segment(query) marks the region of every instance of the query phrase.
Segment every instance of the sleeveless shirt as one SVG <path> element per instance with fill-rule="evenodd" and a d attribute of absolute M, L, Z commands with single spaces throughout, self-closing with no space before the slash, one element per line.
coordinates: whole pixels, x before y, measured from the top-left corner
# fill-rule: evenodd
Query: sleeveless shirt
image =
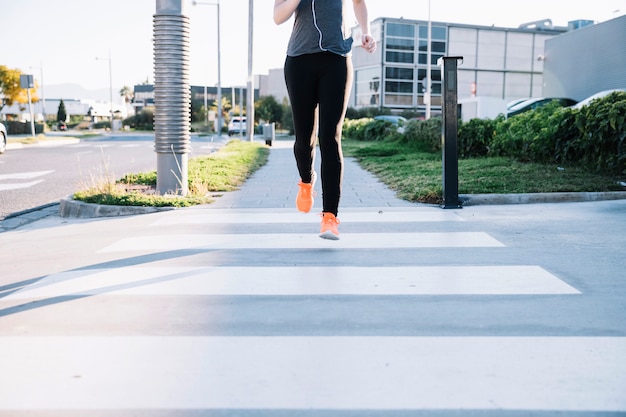
<path fill-rule="evenodd" d="M 350 0 L 302 0 L 294 12 L 295 20 L 287 51 L 287 56 L 295 56 L 323 52 L 331 52 L 345 57 L 350 54 L 353 41 L 350 30 L 345 21 L 345 2 Z"/>

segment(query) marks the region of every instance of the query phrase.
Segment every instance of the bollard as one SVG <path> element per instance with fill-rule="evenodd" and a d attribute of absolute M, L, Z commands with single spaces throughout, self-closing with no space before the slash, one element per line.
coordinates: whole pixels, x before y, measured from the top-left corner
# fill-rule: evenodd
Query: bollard
<path fill-rule="evenodd" d="M 458 193 L 458 151 L 457 138 L 458 128 L 457 65 L 457 61 L 462 60 L 463 57 L 456 56 L 439 58 L 438 65 L 443 66 L 442 75 L 443 84 L 442 87 L 443 107 L 442 116 L 442 169 L 443 199 L 442 208 L 447 209 L 455 209 L 462 208 Z"/>
<path fill-rule="evenodd" d="M 190 142 L 190 115 L 191 101 L 189 75 L 189 17 L 184 14 L 184 0 L 156 0 L 156 13 L 153 18 L 154 24 L 154 91 L 155 111 L 154 115 L 155 149 L 157 156 L 157 191 L 161 194 L 174 193 L 185 196 L 188 192 L 188 155 L 191 149 Z"/>
<path fill-rule="evenodd" d="M 271 146 L 273 145 L 273 142 L 275 138 L 275 123 L 271 123 L 271 124 L 268 123 L 263 125 L 263 133 L 266 145 Z"/>

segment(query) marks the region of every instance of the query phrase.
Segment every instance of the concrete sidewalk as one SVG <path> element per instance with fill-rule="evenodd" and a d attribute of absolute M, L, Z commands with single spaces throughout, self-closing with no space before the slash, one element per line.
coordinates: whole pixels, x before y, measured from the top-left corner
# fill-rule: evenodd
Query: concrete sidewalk
<path fill-rule="evenodd" d="M 310 214 L 296 212 L 297 176 L 290 141 L 274 141 L 268 164 L 255 173 L 240 190 L 223 195 L 210 205 L 141 215 L 94 218 L 64 218 L 53 214 L 0 234 L 2 271 L 0 283 L 0 416 L 261 416 L 351 417 L 358 416 L 604 416 L 626 414 L 626 284 L 624 279 L 626 236 L 626 200 L 530 204 L 469 206 L 455 211 L 398 200 L 394 193 L 350 159 L 346 161 L 342 203 L 339 210 L 341 241 L 319 239 L 320 196 Z"/>

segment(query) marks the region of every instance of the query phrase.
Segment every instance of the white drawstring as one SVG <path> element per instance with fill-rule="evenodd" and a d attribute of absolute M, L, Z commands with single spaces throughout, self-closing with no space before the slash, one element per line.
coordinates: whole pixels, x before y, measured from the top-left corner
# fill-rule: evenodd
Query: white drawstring
<path fill-rule="evenodd" d="M 319 48 L 323 51 L 327 51 L 327 49 L 324 49 L 322 45 L 322 40 L 323 34 L 319 27 L 317 23 L 315 8 L 315 0 L 312 0 L 312 7 L 313 23 L 319 34 Z"/>

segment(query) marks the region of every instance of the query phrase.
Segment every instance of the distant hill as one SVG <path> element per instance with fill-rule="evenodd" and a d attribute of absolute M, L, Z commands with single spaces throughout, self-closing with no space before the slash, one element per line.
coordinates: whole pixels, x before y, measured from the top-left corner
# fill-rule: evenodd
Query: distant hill
<path fill-rule="evenodd" d="M 86 89 L 77 84 L 69 84 L 45 85 L 44 86 L 45 99 L 73 99 L 92 100 L 105 102 L 109 102 L 110 98 L 110 89 L 106 88 L 93 90 Z M 113 100 L 116 104 L 121 101 L 119 94 L 119 88 L 116 90 L 114 86 L 113 91 Z"/>

